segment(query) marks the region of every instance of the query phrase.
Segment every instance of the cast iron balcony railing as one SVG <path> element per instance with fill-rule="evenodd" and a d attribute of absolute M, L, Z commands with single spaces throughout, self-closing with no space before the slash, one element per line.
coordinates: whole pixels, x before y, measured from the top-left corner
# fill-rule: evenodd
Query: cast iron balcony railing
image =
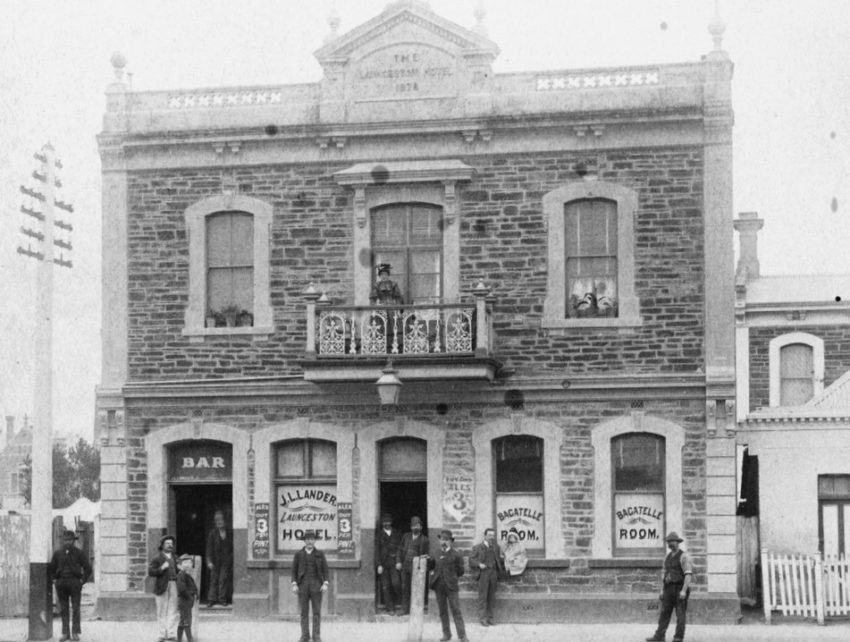
<path fill-rule="evenodd" d="M 492 352 L 492 318 L 487 299 L 489 290 L 481 283 L 473 292 L 475 301 L 468 303 L 405 305 L 340 306 L 322 302 L 317 292 L 307 292 L 307 357 L 395 357 L 442 354 L 476 356 L 489 356 Z"/>

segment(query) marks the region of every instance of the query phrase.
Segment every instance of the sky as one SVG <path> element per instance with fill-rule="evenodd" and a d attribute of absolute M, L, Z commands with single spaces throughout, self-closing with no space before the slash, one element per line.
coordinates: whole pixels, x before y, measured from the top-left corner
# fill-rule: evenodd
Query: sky
<path fill-rule="evenodd" d="M 17 253 L 16 248 L 27 241 L 18 229 L 31 223 L 18 209 L 23 202 L 18 186 L 32 184 L 33 154 L 50 140 L 62 162 L 63 200 L 74 204 L 73 269 L 58 269 L 55 276 L 53 382 L 54 429 L 93 438 L 95 389 L 100 377 L 100 164 L 95 137 L 101 128 L 106 87 L 113 77 L 109 58 L 115 50 L 124 53 L 135 91 L 184 88 L 319 82 L 322 72 L 313 55 L 330 31 L 327 20 L 332 4 L 336 4 L 342 34 L 383 11 L 388 0 L 22 0 L 0 0 L 0 277 L 0 414 L 30 417 L 41 394 L 33 389 L 36 262 Z M 758 240 L 762 274 L 850 273 L 850 189 L 847 182 L 850 165 L 850 4 L 845 0 L 719 0 L 719 12 L 727 27 L 722 45 L 736 65 L 733 82 L 734 128 L 734 212 L 757 211 L 766 222 Z M 595 0 L 591 3 L 562 0 L 484 0 L 486 29 L 502 51 L 493 66 L 496 73 L 697 61 L 713 47 L 707 26 L 715 11 L 715 0 Z M 430 0 L 430 6 L 437 14 L 471 29 L 478 0 Z"/>

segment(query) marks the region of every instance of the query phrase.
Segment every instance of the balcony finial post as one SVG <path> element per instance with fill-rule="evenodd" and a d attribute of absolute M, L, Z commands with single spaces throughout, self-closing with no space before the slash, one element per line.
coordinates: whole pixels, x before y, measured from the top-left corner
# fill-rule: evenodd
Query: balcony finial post
<path fill-rule="evenodd" d="M 308 357 L 313 357 L 316 353 L 316 303 L 320 296 L 311 282 L 304 291 L 304 296 L 307 301 L 307 318 L 306 341 L 305 351 Z"/>
<path fill-rule="evenodd" d="M 481 279 L 473 290 L 473 294 L 476 304 L 476 323 L 475 344 L 474 349 L 477 356 L 488 356 L 490 352 L 490 341 L 489 330 L 490 326 L 488 318 L 487 305 L 487 300 L 491 291 Z"/>

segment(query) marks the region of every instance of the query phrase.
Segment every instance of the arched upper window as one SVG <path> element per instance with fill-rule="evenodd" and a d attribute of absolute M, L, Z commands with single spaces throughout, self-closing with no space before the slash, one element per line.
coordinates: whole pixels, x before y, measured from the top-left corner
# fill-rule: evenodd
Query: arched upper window
<path fill-rule="evenodd" d="M 770 379 L 769 388 L 769 403 L 771 407 L 782 406 L 801 406 L 823 391 L 824 363 L 824 347 L 822 339 L 812 334 L 800 332 L 793 332 L 776 337 L 769 342 L 769 356 Z"/>
<path fill-rule="evenodd" d="M 547 288 L 542 325 L 549 329 L 589 326 L 638 326 L 641 322 L 635 283 L 635 253 L 634 222 L 638 201 L 637 192 L 626 187 L 601 181 L 582 181 L 568 184 L 543 195 L 543 206 L 548 225 L 548 269 Z"/>
<path fill-rule="evenodd" d="M 204 199 L 190 206 L 185 212 L 189 250 L 188 306 L 186 310 L 183 334 L 202 341 L 204 335 L 229 334 L 269 335 L 272 331 L 272 312 L 270 300 L 269 240 L 273 206 L 253 197 L 223 194 Z"/>
<path fill-rule="evenodd" d="M 441 207 L 419 203 L 390 204 L 373 209 L 371 215 L 373 279 L 377 279 L 376 268 L 382 264 L 391 264 L 391 278 L 399 286 L 404 301 L 415 304 L 439 302 L 442 297 L 443 246 L 443 220 Z"/>

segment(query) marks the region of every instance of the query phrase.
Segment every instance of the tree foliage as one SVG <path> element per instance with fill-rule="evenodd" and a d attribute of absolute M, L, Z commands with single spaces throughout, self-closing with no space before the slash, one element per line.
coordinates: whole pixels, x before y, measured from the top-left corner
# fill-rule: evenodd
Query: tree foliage
<path fill-rule="evenodd" d="M 92 501 L 98 501 L 100 497 L 100 454 L 94 447 L 81 437 L 75 445 L 66 450 L 61 444 L 54 444 L 52 454 L 53 474 L 52 495 L 54 508 L 65 508 L 81 497 L 86 497 Z M 28 454 L 24 460 L 22 468 L 24 476 L 21 492 L 29 506 L 32 499 L 32 457 Z"/>

